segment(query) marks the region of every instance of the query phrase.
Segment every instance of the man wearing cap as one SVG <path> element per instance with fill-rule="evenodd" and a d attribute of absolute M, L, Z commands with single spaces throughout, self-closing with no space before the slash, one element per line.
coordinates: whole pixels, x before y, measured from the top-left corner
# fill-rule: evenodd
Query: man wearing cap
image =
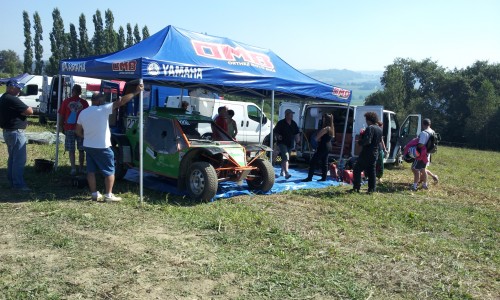
<path fill-rule="evenodd" d="M 279 121 L 276 125 L 273 132 L 276 137 L 277 143 L 279 148 L 282 161 L 281 164 L 281 171 L 280 176 L 285 176 L 286 179 L 288 179 L 292 176 L 289 173 L 289 165 L 290 153 L 294 145 L 294 142 L 298 144 L 300 143 L 299 129 L 296 123 L 293 119 L 294 112 L 290 109 L 286 109 L 285 114 L 285 118 Z"/>
<path fill-rule="evenodd" d="M 3 130 L 3 136 L 8 149 L 7 177 L 10 184 L 11 188 L 21 191 L 27 191 L 31 190 L 27 186 L 24 180 L 24 169 L 27 159 L 27 155 L 25 130 L 27 126 L 27 116 L 34 114 L 32 108 L 28 106 L 17 97 L 23 87 L 23 84 L 11 79 L 7 84 L 7 89 L 0 99 L 0 126 Z"/>
<path fill-rule="evenodd" d="M 72 96 L 63 101 L 58 112 L 60 116 L 60 126 L 63 128 L 65 136 L 65 150 L 68 151 L 71 167 L 70 175 L 76 175 L 75 150 L 78 149 L 79 153 L 79 169 L 80 173 L 84 172 L 83 168 L 84 162 L 83 139 L 76 136 L 75 131 L 77 119 L 81 111 L 89 107 L 88 102 L 80 97 L 82 90 L 81 85 L 75 84 L 72 89 Z M 75 147 L 75 141 L 76 142 L 76 149 Z"/>
<path fill-rule="evenodd" d="M 127 93 L 118 100 L 111 103 L 105 103 L 105 98 L 103 94 L 98 93 L 92 94 L 92 105 L 81 112 L 78 118 L 75 131 L 78 136 L 84 138 L 83 144 L 87 160 L 87 179 L 90 190 L 92 194 L 92 200 L 114 202 L 121 201 L 121 198 L 116 196 L 112 193 L 115 177 L 114 154 L 111 148 L 111 133 L 109 127 L 109 117 L 113 112 L 113 110 L 127 103 L 131 100 L 143 90 L 143 85 L 139 84 L 132 91 Z M 95 174 L 98 169 L 102 172 L 105 178 L 105 192 L 104 197 L 97 191 Z M 129 91 L 132 90 L 127 87 Z"/>

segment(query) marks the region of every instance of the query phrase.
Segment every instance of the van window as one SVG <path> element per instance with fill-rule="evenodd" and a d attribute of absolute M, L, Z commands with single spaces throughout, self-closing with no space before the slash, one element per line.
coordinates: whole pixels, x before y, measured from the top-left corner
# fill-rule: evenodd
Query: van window
<path fill-rule="evenodd" d="M 248 118 L 252 120 L 260 123 L 261 116 L 261 112 L 259 108 L 256 106 L 252 105 L 248 105 L 247 110 L 248 108 Z"/>

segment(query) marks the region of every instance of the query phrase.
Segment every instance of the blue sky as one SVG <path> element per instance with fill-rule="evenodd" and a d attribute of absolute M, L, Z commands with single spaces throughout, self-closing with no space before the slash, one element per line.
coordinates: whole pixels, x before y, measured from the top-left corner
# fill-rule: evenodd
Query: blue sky
<path fill-rule="evenodd" d="M 213 0 L 209 1 L 179 0 L 175 1 L 118 1 L 114 0 L 58 1 L 0 0 L 2 11 L 0 31 L 1 43 L 0 50 L 13 49 L 22 58 L 24 43 L 22 12 L 27 11 L 31 18 L 36 11 L 42 18 L 44 55 L 47 59 L 50 54 L 49 33 L 52 29 L 52 11 L 56 7 L 60 10 L 67 33 L 71 22 L 78 28 L 79 17 L 81 13 L 85 14 L 90 37 L 93 32 L 92 16 L 99 9 L 104 19 L 104 10 L 111 9 L 115 19 L 115 30 L 129 23 L 133 26 L 137 23 L 141 29 L 146 24 L 151 35 L 168 25 L 217 36 L 223 36 L 248 44 L 272 50 L 296 69 L 346 69 L 358 71 L 382 71 L 398 57 L 420 60 L 430 58 L 447 69 L 468 67 L 477 60 L 486 60 L 492 63 L 500 63 L 500 0 L 430 0 L 410 1 L 398 0 L 384 1 L 361 0 L 341 1 L 336 0 L 276 1 L 268 0 L 234 1 Z"/>

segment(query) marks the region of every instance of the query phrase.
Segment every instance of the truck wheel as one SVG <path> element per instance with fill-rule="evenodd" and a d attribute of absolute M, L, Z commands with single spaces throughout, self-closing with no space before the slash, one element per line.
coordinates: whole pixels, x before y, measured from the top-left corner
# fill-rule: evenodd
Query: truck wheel
<path fill-rule="evenodd" d="M 187 191 L 190 197 L 195 200 L 205 201 L 209 201 L 214 198 L 216 194 L 218 186 L 218 181 L 216 171 L 210 163 L 206 162 L 194 162 L 190 167 L 186 177 L 186 185 Z"/>
<path fill-rule="evenodd" d="M 39 117 L 39 122 L 41 125 L 45 125 L 47 124 L 47 120 L 45 116 L 41 115 L 37 116 Z"/>
<path fill-rule="evenodd" d="M 123 179 L 123 178 L 127 172 L 128 168 L 124 163 L 123 160 L 123 150 L 122 145 L 118 142 L 113 140 L 112 143 L 112 150 L 114 154 L 115 172 L 115 178 L 119 180 Z"/>
<path fill-rule="evenodd" d="M 249 176 L 247 178 L 247 184 L 251 190 L 257 190 L 267 192 L 273 187 L 275 179 L 274 169 L 269 161 L 261 159 L 258 159 L 253 162 L 251 166 L 258 168 L 250 172 Z"/>

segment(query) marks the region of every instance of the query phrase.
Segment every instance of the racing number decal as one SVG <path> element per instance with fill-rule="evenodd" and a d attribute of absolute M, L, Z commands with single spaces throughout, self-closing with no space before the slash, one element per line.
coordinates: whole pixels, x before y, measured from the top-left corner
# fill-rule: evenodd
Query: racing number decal
<path fill-rule="evenodd" d="M 134 126 L 138 121 L 137 119 L 133 119 L 129 118 L 128 120 L 127 118 L 127 128 L 129 129 L 133 127 L 134 127 Z"/>

